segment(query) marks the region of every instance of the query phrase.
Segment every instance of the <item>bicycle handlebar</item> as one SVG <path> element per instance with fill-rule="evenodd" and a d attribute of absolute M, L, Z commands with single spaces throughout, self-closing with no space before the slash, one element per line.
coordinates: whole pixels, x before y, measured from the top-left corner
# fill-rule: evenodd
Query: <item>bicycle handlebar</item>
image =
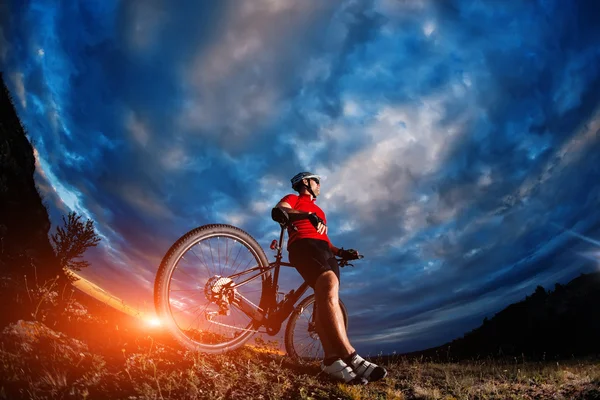
<path fill-rule="evenodd" d="M 293 224 L 290 221 L 288 213 L 278 207 L 272 208 L 272 215 L 271 213 L 272 218 L 275 222 L 279 223 L 283 230 L 284 229 L 291 225 L 293 229 L 297 231 L 297 227 Z M 346 266 L 354 266 L 348 261 L 354 261 L 336 257 L 339 266 L 342 268 Z M 365 257 L 363 255 L 359 255 L 356 259 L 361 259 Z"/>
<path fill-rule="evenodd" d="M 351 267 L 355 266 L 349 262 L 355 260 L 349 260 L 341 258 L 337 258 L 336 256 L 336 259 L 340 268 L 342 268 L 346 266 L 353 266 Z M 365 257 L 363 255 L 359 255 L 357 259 L 361 259 Z"/>

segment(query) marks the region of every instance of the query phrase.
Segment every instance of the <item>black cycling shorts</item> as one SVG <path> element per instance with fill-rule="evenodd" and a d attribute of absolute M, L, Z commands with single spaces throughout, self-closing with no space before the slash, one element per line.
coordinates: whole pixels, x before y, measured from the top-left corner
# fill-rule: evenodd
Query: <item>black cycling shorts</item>
<path fill-rule="evenodd" d="M 319 275 L 327 271 L 332 271 L 336 274 L 339 283 L 340 276 L 338 263 L 334 255 L 330 250 L 328 242 L 316 239 L 304 238 L 306 239 L 300 239 L 294 242 L 288 247 L 290 263 L 294 266 L 307 283 L 313 288 Z"/>

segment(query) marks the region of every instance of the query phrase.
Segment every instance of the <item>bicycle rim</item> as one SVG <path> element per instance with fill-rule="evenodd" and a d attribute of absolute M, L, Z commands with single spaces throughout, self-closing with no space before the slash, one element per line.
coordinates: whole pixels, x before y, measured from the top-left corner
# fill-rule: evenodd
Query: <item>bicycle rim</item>
<path fill-rule="evenodd" d="M 258 244 L 251 236 L 237 228 L 225 225 L 213 225 L 198 228 L 183 236 L 172 248 L 167 255 L 159 271 L 155 288 L 157 308 L 161 316 L 176 339 L 190 349 L 211 353 L 218 353 L 230 350 L 240 346 L 254 334 L 257 323 L 233 304 L 226 305 L 229 315 L 224 314 L 224 309 L 219 305 L 219 299 L 232 298 L 224 295 L 223 284 L 235 284 L 259 272 L 231 279 L 227 277 L 254 267 L 260 267 L 263 272 L 266 268 L 266 256 Z M 241 295 L 258 308 L 263 306 L 263 292 L 270 278 L 267 273 L 235 289 L 235 296 Z"/>
<path fill-rule="evenodd" d="M 314 294 L 312 294 L 301 301 L 292 314 L 286 328 L 285 339 L 285 343 L 287 354 L 296 362 L 300 364 L 307 364 L 322 360 L 324 356 L 324 352 L 319 338 L 314 327 L 314 305 L 315 301 Z M 348 324 L 347 312 L 345 306 L 340 299 L 340 305 L 346 328 Z"/>

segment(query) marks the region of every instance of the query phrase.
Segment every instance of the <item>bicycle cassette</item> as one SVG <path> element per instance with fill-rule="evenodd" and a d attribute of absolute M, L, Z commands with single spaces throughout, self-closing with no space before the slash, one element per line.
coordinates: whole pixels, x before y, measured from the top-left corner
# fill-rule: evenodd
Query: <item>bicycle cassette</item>
<path fill-rule="evenodd" d="M 206 298 L 210 301 L 216 301 L 224 297 L 233 296 L 233 291 L 228 290 L 231 286 L 233 282 L 230 278 L 215 275 L 208 280 L 205 286 L 205 294 Z"/>

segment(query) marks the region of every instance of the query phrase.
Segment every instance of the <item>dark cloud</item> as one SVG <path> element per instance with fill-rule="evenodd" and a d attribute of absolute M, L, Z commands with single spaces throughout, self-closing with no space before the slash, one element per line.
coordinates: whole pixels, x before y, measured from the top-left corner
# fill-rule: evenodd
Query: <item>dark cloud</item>
<path fill-rule="evenodd" d="M 178 3 L 177 7 L 159 1 L 60 5 L 44 0 L 10 3 L 3 14 L 0 56 L 23 121 L 40 154 L 39 182 L 52 207 L 53 221 L 70 208 L 92 217 L 106 240 L 89 256 L 95 266 L 88 273 L 106 288 L 129 301 L 151 305 L 153 274 L 171 243 L 193 227 L 209 223 L 232 223 L 253 234 L 265 248 L 278 233 L 278 226 L 269 219 L 269 209 L 289 191 L 289 178 L 302 169 L 326 174 L 319 203 L 327 213 L 332 241 L 339 246 L 359 248 L 367 257 L 342 276 L 342 295 L 352 313 L 351 332 L 363 350 L 410 350 L 439 344 L 473 328 L 486 316 L 521 298 L 539 283 L 551 285 L 597 266 L 586 256 L 593 244 L 567 232 L 597 237 L 599 190 L 593 183 L 598 180 L 600 55 L 596 2 L 531 2 L 475 3 L 467 1 L 377 2 L 252 2 L 208 7 L 196 2 Z M 281 286 L 299 285 L 299 276 L 288 270 Z"/>

